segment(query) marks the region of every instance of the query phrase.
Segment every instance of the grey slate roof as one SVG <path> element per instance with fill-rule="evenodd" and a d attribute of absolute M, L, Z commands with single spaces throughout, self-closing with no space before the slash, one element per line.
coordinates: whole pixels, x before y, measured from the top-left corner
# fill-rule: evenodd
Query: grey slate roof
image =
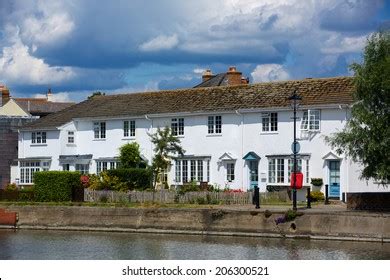
<path fill-rule="evenodd" d="M 219 87 L 209 87 L 190 89 L 171 90 L 152 92 L 99 96 L 87 100 L 58 112 L 42 118 L 24 127 L 23 129 L 33 129 L 54 128 L 62 125 L 76 118 L 100 118 L 122 116 L 140 116 L 148 114 L 154 114 L 194 112 L 216 112 L 231 111 L 241 109 L 248 109 L 278 107 L 289 107 L 290 103 L 287 99 L 295 89 L 302 98 L 302 105 L 314 106 L 332 104 L 351 104 L 353 100 L 352 95 L 354 88 L 351 77 L 337 77 L 333 78 L 308 79 L 291 81 L 261 83 L 257 84 Z"/>
<path fill-rule="evenodd" d="M 47 99 L 43 98 L 14 98 L 14 100 L 24 111 L 28 112 L 33 115 L 46 115 L 52 113 L 57 112 L 75 104 L 76 103 L 70 102 L 55 102 L 47 101 Z"/>
<path fill-rule="evenodd" d="M 221 73 L 214 76 L 208 80 L 199 84 L 193 87 L 195 88 L 208 87 L 223 86 L 227 86 L 228 84 L 228 78 L 227 73 Z"/>

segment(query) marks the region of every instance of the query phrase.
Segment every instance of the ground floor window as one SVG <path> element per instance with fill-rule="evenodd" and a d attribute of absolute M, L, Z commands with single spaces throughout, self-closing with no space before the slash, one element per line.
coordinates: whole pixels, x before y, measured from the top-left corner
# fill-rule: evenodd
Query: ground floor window
<path fill-rule="evenodd" d="M 97 161 L 97 169 L 96 174 L 98 175 L 103 171 L 111 170 L 112 169 L 116 169 L 118 166 L 118 162 L 114 161 Z"/>
<path fill-rule="evenodd" d="M 291 179 L 291 173 L 293 170 L 293 166 L 294 162 L 293 158 L 287 157 L 289 158 L 270 157 L 268 160 L 268 183 L 275 184 L 275 183 L 286 184 L 290 183 Z M 309 183 L 309 159 L 301 160 L 303 159 L 297 159 L 297 171 L 303 173 L 306 178 L 304 179 L 306 183 Z"/>
<path fill-rule="evenodd" d="M 70 169 L 70 164 L 62 164 L 63 170 L 64 171 L 69 171 Z"/>
<path fill-rule="evenodd" d="M 46 161 L 23 161 L 21 162 L 20 163 L 20 183 L 23 184 L 32 184 L 33 182 L 34 176 L 34 172 L 45 171 L 49 170 L 50 162 Z"/>
<path fill-rule="evenodd" d="M 85 174 L 89 174 L 89 164 L 76 164 L 75 166 L 75 170 L 85 175 Z"/>
<path fill-rule="evenodd" d="M 235 179 L 235 164 L 233 163 L 227 163 L 226 168 L 227 166 L 227 181 L 230 182 L 234 181 Z"/>
<path fill-rule="evenodd" d="M 202 182 L 210 180 L 210 167 L 209 160 L 202 159 L 198 159 L 179 159 L 175 160 L 175 183 L 181 184 L 193 181 L 196 182 Z"/>

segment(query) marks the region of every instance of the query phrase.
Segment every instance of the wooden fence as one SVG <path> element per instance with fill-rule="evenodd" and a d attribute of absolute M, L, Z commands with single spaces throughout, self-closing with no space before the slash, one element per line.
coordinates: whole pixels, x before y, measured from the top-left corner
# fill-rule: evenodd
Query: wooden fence
<path fill-rule="evenodd" d="M 167 204 L 174 203 L 195 204 L 193 203 L 202 204 L 215 204 L 238 205 L 243 205 L 252 204 L 252 200 L 253 192 L 188 192 L 180 196 L 176 191 L 160 190 L 154 192 L 140 191 L 119 192 L 113 191 L 97 191 L 86 189 L 84 191 L 84 201 L 91 202 L 120 202 L 124 203 L 129 202 L 143 203 L 147 202 Z M 290 201 L 287 192 L 280 192 L 270 192 L 260 193 L 260 197 L 261 203 L 272 202 L 283 202 Z"/>

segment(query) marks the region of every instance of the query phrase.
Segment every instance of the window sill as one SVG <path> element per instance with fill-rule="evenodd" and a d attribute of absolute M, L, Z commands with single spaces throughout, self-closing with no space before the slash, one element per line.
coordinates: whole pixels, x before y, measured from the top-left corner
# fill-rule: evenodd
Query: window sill
<path fill-rule="evenodd" d="M 106 138 L 101 138 L 103 139 L 93 139 L 93 141 L 106 141 Z"/>
<path fill-rule="evenodd" d="M 215 133 L 217 134 L 207 134 L 206 137 L 221 137 L 222 135 L 222 133 L 217 133 L 219 134 Z"/>
<path fill-rule="evenodd" d="M 269 132 L 263 131 L 259 133 L 262 135 L 275 135 L 280 133 L 277 131 L 271 131 Z"/>
<path fill-rule="evenodd" d="M 78 145 L 74 144 L 67 143 L 66 146 L 69 147 L 75 147 Z"/>
<path fill-rule="evenodd" d="M 47 144 L 45 143 L 40 143 L 38 144 L 31 144 L 30 146 L 34 147 L 47 146 Z"/>
<path fill-rule="evenodd" d="M 136 140 L 136 139 L 135 135 L 134 137 L 125 137 L 121 139 L 125 141 L 128 140 Z"/>

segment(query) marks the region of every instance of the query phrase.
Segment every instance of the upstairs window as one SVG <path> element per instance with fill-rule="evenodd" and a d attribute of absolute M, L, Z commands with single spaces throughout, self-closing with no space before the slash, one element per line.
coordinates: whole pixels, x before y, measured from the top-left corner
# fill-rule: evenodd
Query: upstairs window
<path fill-rule="evenodd" d="M 262 132 L 273 132 L 278 131 L 278 115 L 275 111 L 274 113 L 263 113 L 262 116 Z"/>
<path fill-rule="evenodd" d="M 45 144 L 46 142 L 46 132 L 32 132 L 32 138 L 31 143 L 34 144 Z"/>
<path fill-rule="evenodd" d="M 211 134 L 221 134 L 222 132 L 222 116 L 209 116 L 208 119 L 208 133 Z"/>
<path fill-rule="evenodd" d="M 176 136 L 180 135 L 184 135 L 184 118 L 172 118 L 171 121 L 171 127 L 172 135 Z"/>
<path fill-rule="evenodd" d="M 320 110 L 308 110 L 303 112 L 303 117 L 301 123 L 301 130 L 308 131 L 319 131 L 320 129 Z"/>
<path fill-rule="evenodd" d="M 132 120 L 128 121 L 124 121 L 123 126 L 124 137 L 135 137 L 135 120 Z"/>
<path fill-rule="evenodd" d="M 68 131 L 68 144 L 74 144 L 75 142 L 74 131 Z"/>
<path fill-rule="evenodd" d="M 94 138 L 97 139 L 105 139 L 106 137 L 106 123 L 104 122 L 94 122 Z"/>

